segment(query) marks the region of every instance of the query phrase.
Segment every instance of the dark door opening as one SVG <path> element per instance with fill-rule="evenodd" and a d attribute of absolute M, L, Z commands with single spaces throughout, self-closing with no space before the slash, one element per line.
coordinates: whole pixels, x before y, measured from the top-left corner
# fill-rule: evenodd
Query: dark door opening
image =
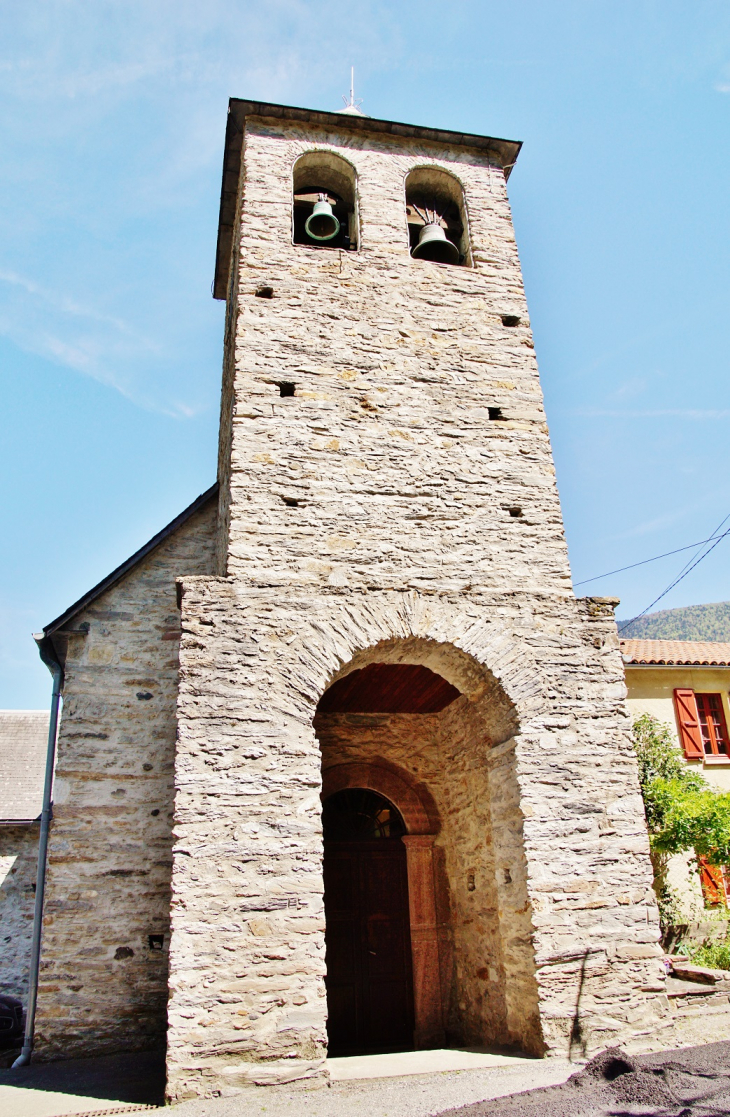
<path fill-rule="evenodd" d="M 358 788 L 340 791 L 326 799 L 323 810 L 327 988 L 329 1055 L 339 1056 L 413 1049 L 414 1024 L 410 932 L 406 853 L 401 837 L 406 831 L 400 814 L 389 801 L 372 791 Z"/>

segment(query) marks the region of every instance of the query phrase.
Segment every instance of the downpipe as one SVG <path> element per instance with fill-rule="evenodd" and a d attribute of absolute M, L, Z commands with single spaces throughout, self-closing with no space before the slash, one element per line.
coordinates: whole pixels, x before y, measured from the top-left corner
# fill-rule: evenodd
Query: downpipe
<path fill-rule="evenodd" d="M 45 774 L 38 852 L 34 917 L 30 962 L 29 985 L 24 1040 L 21 1052 L 12 1065 L 12 1069 L 23 1067 L 30 1062 L 33 1044 L 39 973 L 47 855 L 49 832 L 52 810 L 52 794 L 59 709 L 63 682 L 63 669 L 57 659 L 50 639 L 42 635 L 36 637 L 41 658 L 53 675 L 53 685 L 50 712 Z"/>

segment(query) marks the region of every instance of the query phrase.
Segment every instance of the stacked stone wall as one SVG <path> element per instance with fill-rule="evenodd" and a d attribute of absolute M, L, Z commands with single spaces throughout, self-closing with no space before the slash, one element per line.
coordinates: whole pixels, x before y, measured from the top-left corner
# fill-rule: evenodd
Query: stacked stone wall
<path fill-rule="evenodd" d="M 235 331 L 230 474 L 230 515 L 227 572 L 262 585 L 292 584 L 455 590 L 480 586 L 508 592 L 525 584 L 532 592 L 571 593 L 566 548 L 540 386 L 502 170 L 480 153 L 358 134 L 337 136 L 309 127 L 252 121 L 247 126 L 244 150 L 245 176 L 235 259 L 237 290 L 231 324 Z M 317 150 L 340 153 L 352 163 L 357 176 L 361 238 L 358 252 L 310 248 L 291 244 L 292 167 L 301 153 Z M 410 169 L 424 164 L 448 169 L 463 183 L 475 267 L 444 267 L 409 257 L 403 184 Z M 294 383 L 294 396 L 280 396 L 281 382 Z M 508 314 L 520 322 L 515 328 L 502 324 Z M 256 297 L 263 286 L 271 289 L 272 298 Z M 501 409 L 501 418 L 490 420 L 489 409 Z"/>
<path fill-rule="evenodd" d="M 39 829 L 38 825 L 0 825 L 0 992 L 21 998 L 25 1005 L 27 997 L 29 962 L 34 910 Z"/>
<path fill-rule="evenodd" d="M 180 623 L 174 578 L 184 570 L 199 574 L 214 571 L 216 507 L 213 502 L 183 525 L 118 583 L 71 620 L 66 669 L 63 709 L 58 740 L 53 822 L 51 827 L 35 1046 L 38 1057 L 45 1058 L 144 1048 L 165 1040 L 174 764 Z"/>
<path fill-rule="evenodd" d="M 322 756 L 312 723 L 319 697 L 336 677 L 368 661 L 423 662 L 475 699 L 484 677 L 496 678 L 514 709 L 520 732 L 493 747 L 486 758 L 489 780 L 468 765 L 451 792 L 458 804 L 465 780 L 475 784 L 469 834 L 492 829 L 493 868 L 485 841 L 480 858 L 496 889 L 481 915 L 496 907 L 505 977 L 493 983 L 494 992 L 504 991 L 507 1028 L 522 1045 L 561 1054 L 649 1035 L 667 1015 L 646 833 L 624 703 L 624 686 L 611 605 L 593 601 L 408 593 L 266 592 L 232 579 L 184 582 L 179 719 L 168 1072 L 171 1096 L 321 1075 L 326 1045 L 320 801 Z M 480 953 L 475 929 L 454 932 L 455 958 L 461 937 L 465 1018 L 473 1020 L 478 974 L 490 961 Z M 448 872 L 456 916 L 471 901 L 459 895 L 469 854 L 469 835 L 462 856 L 455 846 Z M 400 762 L 442 786 L 426 748 L 408 757 L 402 748 Z M 462 742 L 471 736 L 467 720 L 462 717 Z M 536 1002 L 539 1021 L 524 1009 Z"/>
<path fill-rule="evenodd" d="M 424 663 L 458 686 L 471 705 L 453 710 L 451 771 L 429 776 L 460 832 L 440 840 L 450 893 L 449 1024 L 469 1036 L 489 1028 L 534 1050 L 588 1049 L 648 1029 L 662 1014 L 657 918 L 645 827 L 625 709 L 622 667 L 611 606 L 573 597 L 553 464 L 503 172 L 483 153 L 432 142 L 248 117 L 246 125 L 232 266 L 224 413 L 232 417 L 220 441 L 226 504 L 225 579 L 183 582 L 168 1066 L 170 1095 L 321 1076 L 326 1045 L 320 803 L 321 755 L 312 723 L 320 695 L 335 678 L 377 657 Z M 357 186 L 358 251 L 323 250 L 292 245 L 292 170 L 300 155 L 346 158 Z M 414 166 L 453 173 L 463 189 L 472 267 L 440 266 L 409 256 L 404 183 Z M 497 680 L 515 717 L 486 747 L 488 719 L 472 717 L 489 679 Z M 418 754 L 400 758 L 410 771 L 435 763 L 426 745 Z M 468 895 L 468 870 L 491 882 Z"/>

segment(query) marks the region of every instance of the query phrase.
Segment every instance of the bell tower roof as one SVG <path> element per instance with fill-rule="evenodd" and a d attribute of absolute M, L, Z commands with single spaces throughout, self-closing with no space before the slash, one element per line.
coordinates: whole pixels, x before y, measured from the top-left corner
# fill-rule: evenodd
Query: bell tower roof
<path fill-rule="evenodd" d="M 289 121 L 324 125 L 334 130 L 346 130 L 379 134 L 420 141 L 425 140 L 455 147 L 465 147 L 482 150 L 495 158 L 501 165 L 507 179 L 521 148 L 521 142 L 473 134 L 429 128 L 374 118 L 358 113 L 343 111 L 320 111 L 283 105 L 230 98 L 225 141 L 213 297 L 225 300 L 240 170 L 242 143 L 247 115 Z"/>

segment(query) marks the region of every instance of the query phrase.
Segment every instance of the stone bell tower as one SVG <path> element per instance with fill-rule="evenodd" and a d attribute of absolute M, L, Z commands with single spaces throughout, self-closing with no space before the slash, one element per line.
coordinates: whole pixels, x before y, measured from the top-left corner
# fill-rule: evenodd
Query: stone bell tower
<path fill-rule="evenodd" d="M 661 1021 L 664 1001 L 648 845 L 624 700 L 623 675 L 611 600 L 573 595 L 553 463 L 506 187 L 519 144 L 365 118 L 233 100 L 229 111 L 214 295 L 227 301 L 219 464 L 218 576 L 182 579 L 168 1054 L 170 1095 L 323 1076 L 325 1053 L 463 1044 L 509 1044 L 548 1055 L 624 1041 Z M 373 804 L 360 845 L 346 828 L 323 843 L 321 802 L 349 793 Z M 387 848 L 401 867 L 386 879 L 372 859 Z"/>

